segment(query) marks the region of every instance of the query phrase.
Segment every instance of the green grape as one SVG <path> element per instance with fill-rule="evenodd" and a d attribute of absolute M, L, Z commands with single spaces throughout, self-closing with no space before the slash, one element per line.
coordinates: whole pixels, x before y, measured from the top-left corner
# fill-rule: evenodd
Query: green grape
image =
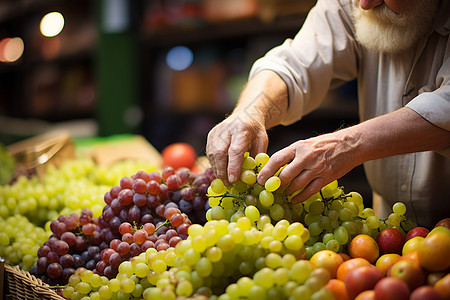
<path fill-rule="evenodd" d="M 101 276 L 97 274 L 93 274 L 90 279 L 90 283 L 92 287 L 96 288 L 101 286 L 102 282 Z"/>
<path fill-rule="evenodd" d="M 310 224 L 308 228 L 312 236 L 318 236 L 322 233 L 323 229 L 320 224 L 319 222 L 314 222 Z"/>
<path fill-rule="evenodd" d="M 284 216 L 285 211 L 284 210 L 282 206 L 278 204 L 273 204 L 270 208 L 270 216 L 272 219 L 276 221 L 281 220 Z"/>
<path fill-rule="evenodd" d="M 406 207 L 404 203 L 400 202 L 396 202 L 393 206 L 393 212 L 396 214 L 400 216 L 404 215 L 406 212 Z"/>
<path fill-rule="evenodd" d="M 275 176 L 273 176 L 268 179 L 267 180 L 264 186 L 266 190 L 270 191 L 268 192 L 273 192 L 277 190 L 280 186 L 281 185 L 281 181 L 279 177 Z"/>
<path fill-rule="evenodd" d="M 375 214 L 372 208 L 366 208 L 362 211 L 362 215 L 364 218 L 368 218 L 370 216 L 374 216 Z"/>
<path fill-rule="evenodd" d="M 285 238 L 287 239 L 284 240 L 284 244 L 287 249 L 295 251 L 300 250 L 303 246 L 303 241 L 301 238 L 301 236 L 295 235 L 291 235 Z"/>
<path fill-rule="evenodd" d="M 367 217 L 366 222 L 368 228 L 371 229 L 375 229 L 379 228 L 379 227 L 381 223 L 379 218 L 373 215 L 374 216 L 371 216 Z"/>
<path fill-rule="evenodd" d="M 210 207 L 214 207 L 219 205 L 220 203 L 220 197 L 209 197 L 208 202 L 210 206 Z"/>
<path fill-rule="evenodd" d="M 243 193 L 247 191 L 248 187 L 247 183 L 244 182 L 240 180 L 237 181 L 237 182 L 232 185 L 231 193 L 234 194 L 237 192 L 238 193 Z M 251 170 L 249 174 L 253 173 L 254 174 Z"/>
<path fill-rule="evenodd" d="M 347 230 L 342 226 L 340 226 L 336 228 L 333 233 L 335 237 L 335 238 L 339 243 L 340 245 L 344 245 L 348 242 L 349 238 L 349 236 Z"/>
<path fill-rule="evenodd" d="M 330 224 L 330 220 L 328 216 L 323 216 L 323 214 L 320 218 L 319 222 L 322 228 L 327 228 Z"/>
<path fill-rule="evenodd" d="M 225 209 L 233 209 L 234 207 L 234 199 L 236 198 L 230 197 L 224 197 L 222 200 L 221 206 Z M 233 211 L 234 213 L 234 210 Z"/>
<path fill-rule="evenodd" d="M 191 282 L 187 280 L 183 280 L 179 282 L 176 287 L 176 294 L 179 296 L 190 296 L 193 292 L 193 287 Z"/>
<path fill-rule="evenodd" d="M 312 300 L 331 300 L 335 299 L 335 298 L 330 290 L 324 287 L 322 287 L 317 291 L 312 294 L 310 298 Z"/>
<path fill-rule="evenodd" d="M 330 222 L 335 221 L 337 221 L 339 217 L 339 215 L 338 211 L 334 210 L 330 210 L 328 213 L 328 217 Z"/>
<path fill-rule="evenodd" d="M 221 252 L 226 252 L 230 251 L 234 248 L 235 244 L 233 237 L 229 234 L 225 234 L 218 239 L 217 243 L 217 247 L 221 249 L 223 251 Z"/>
<path fill-rule="evenodd" d="M 338 252 L 340 247 L 340 245 L 338 241 L 334 239 L 329 240 L 326 244 L 326 249 L 336 252 Z"/>
<path fill-rule="evenodd" d="M 244 276 L 244 277 L 239 278 L 236 283 L 237 283 L 239 293 L 241 297 L 248 297 L 248 293 L 250 289 L 250 288 L 254 286 L 254 283 L 252 279 L 248 277 Z"/>
<path fill-rule="evenodd" d="M 272 235 L 275 240 L 281 241 L 285 239 L 287 235 L 287 228 L 284 224 L 280 223 L 278 223 L 273 227 L 272 231 Z"/>
<path fill-rule="evenodd" d="M 289 225 L 287 229 L 287 234 L 288 236 L 293 235 L 303 236 L 302 235 L 305 229 L 302 223 L 298 222 L 294 222 Z"/>
<path fill-rule="evenodd" d="M 79 282 L 79 283 L 75 285 L 75 291 L 84 295 L 90 294 L 89 293 L 92 289 L 91 285 L 85 282 Z"/>
<path fill-rule="evenodd" d="M 312 249 L 313 253 L 316 253 L 320 251 L 325 250 L 327 249 L 325 244 L 321 242 L 317 242 L 313 245 Z"/>
<path fill-rule="evenodd" d="M 338 211 L 343 208 L 341 200 L 334 200 L 330 202 L 332 203 L 331 204 L 330 209 L 333 210 Z"/>
<path fill-rule="evenodd" d="M 203 277 L 206 277 L 210 275 L 212 271 L 212 265 L 211 261 L 207 258 L 205 257 L 201 257 L 196 264 L 195 268 L 199 275 Z"/>
<path fill-rule="evenodd" d="M 339 181 L 335 180 L 334 181 L 328 184 L 321 189 L 321 193 L 324 199 L 326 199 L 334 197 L 335 195 L 340 193 L 341 192 L 336 190 L 338 190 L 338 182 Z"/>
<path fill-rule="evenodd" d="M 401 217 L 397 214 L 395 213 L 391 213 L 388 217 L 388 219 L 389 223 L 393 226 L 400 226 L 401 221 Z"/>
<path fill-rule="evenodd" d="M 275 269 L 279 267 L 282 267 L 283 263 L 282 258 L 278 253 L 269 253 L 265 258 L 265 262 L 268 267 L 272 269 Z"/>
<path fill-rule="evenodd" d="M 286 285 L 289 280 L 289 269 L 285 267 L 283 266 L 275 270 L 274 275 L 274 277 L 275 285 L 280 286 L 280 287 Z"/>
<path fill-rule="evenodd" d="M 125 279 L 120 281 L 120 291 L 122 291 L 124 293 L 131 293 L 134 289 L 136 284 L 135 283 L 132 279 L 128 278 Z"/>
<path fill-rule="evenodd" d="M 250 205 L 252 206 L 247 206 L 244 211 L 245 215 L 251 222 L 255 222 L 259 220 L 260 218 L 260 213 L 258 209 L 254 206 Z"/>
<path fill-rule="evenodd" d="M 255 157 L 255 161 L 258 166 L 259 169 L 261 169 L 266 165 L 270 158 L 266 153 L 258 153 Z"/>
<path fill-rule="evenodd" d="M 297 260 L 292 266 L 290 270 L 290 278 L 296 282 L 298 284 L 302 284 L 306 281 L 310 274 L 314 269 L 314 267 L 310 261 L 306 260 Z"/>
<path fill-rule="evenodd" d="M 269 267 L 264 267 L 256 272 L 253 277 L 254 284 L 257 286 L 260 286 L 264 288 L 264 289 L 268 289 L 274 286 L 276 278 L 275 279 L 275 274 L 274 270 Z M 269 255 L 276 254 L 272 253 L 271 253 L 265 258 L 266 262 L 268 260 L 272 260 L 272 259 L 276 260 L 275 256 L 271 258 Z M 272 264 L 276 265 L 276 263 L 270 262 Z"/>
<path fill-rule="evenodd" d="M 279 252 L 283 249 L 283 245 L 281 241 L 277 240 L 273 240 L 269 243 L 268 248 L 271 252 Z"/>
<path fill-rule="evenodd" d="M 296 300 L 305 299 L 310 299 L 311 293 L 308 287 L 304 285 L 300 285 L 302 286 L 298 286 L 293 290 L 291 298 Z"/>
<path fill-rule="evenodd" d="M 299 204 L 292 205 L 292 210 L 297 216 L 301 216 L 303 212 L 304 208 L 303 210 L 303 204 L 301 203 L 297 203 Z"/>
<path fill-rule="evenodd" d="M 359 205 L 363 204 L 363 199 L 361 195 L 357 192 L 353 191 L 349 193 L 349 198 L 348 196 L 347 201 L 349 201 L 353 202 L 357 205 L 359 206 Z"/>
<path fill-rule="evenodd" d="M 241 174 L 240 180 L 245 183 L 249 185 L 252 185 L 256 183 L 256 175 L 254 171 L 250 170 L 243 170 Z"/>
<path fill-rule="evenodd" d="M 262 205 L 266 207 L 269 207 L 273 205 L 274 201 L 274 197 L 272 193 L 266 190 L 262 190 L 259 194 L 259 200 Z"/>
<path fill-rule="evenodd" d="M 249 156 L 248 156 L 243 159 L 242 169 L 245 170 L 251 170 L 255 169 L 256 165 L 256 163 L 255 159 Z"/>
<path fill-rule="evenodd" d="M 252 205 L 255 206 L 257 205 L 258 201 L 258 199 L 252 194 L 248 194 L 244 195 L 244 204 L 248 206 Z"/>
<path fill-rule="evenodd" d="M 344 202 L 343 207 L 348 209 L 350 211 L 352 219 L 359 215 L 359 209 L 358 205 L 357 205 L 353 202 L 352 202 L 346 201 L 348 202 Z"/>
<path fill-rule="evenodd" d="M 256 197 L 259 197 L 260 192 L 261 192 L 265 189 L 264 186 L 262 186 L 257 183 L 255 183 L 251 188 L 250 193 Z"/>
<path fill-rule="evenodd" d="M 351 220 L 352 216 L 351 211 L 347 208 L 343 208 L 339 210 L 339 219 L 342 221 L 347 221 Z"/>
<path fill-rule="evenodd" d="M 211 212 L 211 219 L 214 220 L 221 220 L 225 219 L 225 210 L 220 206 L 215 206 L 210 208 Z"/>
<path fill-rule="evenodd" d="M 324 234 L 322 238 L 322 242 L 325 244 L 327 244 L 328 241 L 336 239 L 335 238 L 333 233 L 327 233 L 325 234 Z"/>
<path fill-rule="evenodd" d="M 312 215 L 308 213 L 307 215 L 306 213 L 304 220 L 305 224 L 309 226 L 311 224 L 314 222 L 319 222 L 321 217 L 320 215 Z"/>
<path fill-rule="evenodd" d="M 257 221 L 257 226 L 258 230 L 260 230 L 262 231 L 265 225 L 271 223 L 271 218 L 267 215 L 260 215 L 260 218 L 258 222 Z"/>
<path fill-rule="evenodd" d="M 315 200 L 317 201 L 313 201 L 309 206 L 309 213 L 313 215 L 320 215 L 323 213 L 324 209 L 324 205 L 323 201 L 319 200 Z"/>
<path fill-rule="evenodd" d="M 345 229 L 346 229 L 350 236 L 353 235 L 354 235 L 358 232 L 358 228 L 357 227 L 356 222 L 352 221 L 346 221 L 341 224 Z"/>

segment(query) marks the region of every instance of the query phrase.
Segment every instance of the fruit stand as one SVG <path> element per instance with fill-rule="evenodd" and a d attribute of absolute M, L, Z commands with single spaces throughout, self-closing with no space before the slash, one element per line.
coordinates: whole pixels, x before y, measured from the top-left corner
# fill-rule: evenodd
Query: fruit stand
<path fill-rule="evenodd" d="M 269 159 L 268 154 L 245 155 L 240 180 L 229 187 L 215 177 L 204 158 L 197 158 L 186 144 L 177 144 L 160 154 L 138 137 L 123 137 L 105 140 L 73 143 L 70 138 L 60 134 L 26 141 L 7 150 L 17 158 L 16 175 L 7 183 L 0 186 L 0 251 L 3 298 L 11 299 L 269 299 L 450 299 L 450 221 L 445 218 L 433 228 L 420 227 L 408 218 L 405 203 L 395 203 L 387 220 L 378 218 L 371 207 L 364 207 L 362 196 L 356 191 L 346 191 L 336 181 L 329 183 L 303 203 L 294 203 L 295 193 L 287 196 L 276 173 L 261 186 L 255 179 Z"/>

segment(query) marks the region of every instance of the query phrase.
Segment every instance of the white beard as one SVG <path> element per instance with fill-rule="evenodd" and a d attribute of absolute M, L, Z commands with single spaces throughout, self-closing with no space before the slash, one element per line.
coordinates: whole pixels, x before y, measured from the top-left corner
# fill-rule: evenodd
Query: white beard
<path fill-rule="evenodd" d="M 427 34 L 431 29 L 434 17 L 436 13 L 437 1 L 433 0 L 412 0 L 410 8 L 407 11 L 397 14 L 390 9 L 384 4 L 369 10 L 363 10 L 359 4 L 359 0 L 354 0 L 353 15 L 356 32 L 356 38 L 359 43 L 368 48 L 379 52 L 395 54 L 410 49 L 415 46 L 419 39 Z"/>

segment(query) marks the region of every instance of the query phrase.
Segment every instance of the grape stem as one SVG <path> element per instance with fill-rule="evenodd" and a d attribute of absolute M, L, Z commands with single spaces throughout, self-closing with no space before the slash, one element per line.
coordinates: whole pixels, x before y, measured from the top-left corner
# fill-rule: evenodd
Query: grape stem
<path fill-rule="evenodd" d="M 170 220 L 168 219 L 166 219 L 163 223 L 156 228 L 155 227 L 155 232 L 160 229 L 160 228 L 168 223 L 170 223 Z"/>

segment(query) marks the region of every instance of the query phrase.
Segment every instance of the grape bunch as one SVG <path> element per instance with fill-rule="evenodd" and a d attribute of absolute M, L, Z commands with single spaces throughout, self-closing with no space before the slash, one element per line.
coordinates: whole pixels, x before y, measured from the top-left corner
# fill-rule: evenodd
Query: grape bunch
<path fill-rule="evenodd" d="M 4 218 L 0 216 L 0 257 L 5 258 L 7 264 L 12 265 L 19 265 L 23 270 L 28 271 L 34 266 L 37 260 L 37 251 L 42 244 L 48 239 L 51 234 L 51 232 L 35 225 L 28 220 L 25 216 L 19 215 L 15 215 Z"/>
<path fill-rule="evenodd" d="M 235 221 L 244 215 L 254 222 L 257 221 L 260 215 L 268 215 L 274 223 L 282 219 L 286 219 L 292 222 L 299 219 L 303 211 L 302 203 L 293 205 L 289 200 L 292 196 L 286 196 L 283 189 L 279 189 L 281 181 L 278 175 L 282 168 L 273 176 L 267 180 L 263 187 L 256 180 L 259 172 L 267 163 L 270 157 L 265 153 L 259 153 L 253 158 L 246 153 L 243 162 L 240 180 L 228 187 L 225 186 L 222 180 L 218 179 L 213 180 L 208 190 L 209 199 L 208 203 L 210 207 L 207 211 L 206 216 L 207 220 L 216 220 L 225 219 L 231 221 Z"/>
<path fill-rule="evenodd" d="M 101 260 L 101 256 L 100 251 L 108 246 L 102 240 L 100 232 L 101 229 L 98 223 L 98 219 L 94 218 L 90 209 L 83 209 L 80 215 L 73 213 L 68 216 L 62 215 L 56 220 L 51 221 L 50 228 L 53 233 L 37 251 L 38 260 L 31 270 L 30 273 L 40 278 L 45 282 L 51 285 L 57 285 L 66 284 L 70 276 L 74 274 L 76 269 L 80 267 L 95 268 L 97 262 Z"/>
<path fill-rule="evenodd" d="M 63 294 L 67 298 L 80 298 L 86 296 L 108 299 L 134 297 L 142 299 L 154 299 L 184 297 L 195 295 L 209 296 L 226 294 L 233 296 L 240 292 L 239 297 L 246 297 L 253 293 L 257 295 L 261 293 L 276 294 L 278 299 L 284 298 L 284 289 L 288 289 L 287 293 L 291 295 L 299 284 L 307 284 L 307 280 L 314 267 L 311 263 L 301 260 L 305 252 L 304 243 L 309 237 L 308 230 L 300 223 L 292 223 L 282 220 L 273 225 L 265 215 L 257 221 L 258 226 L 254 227 L 248 217 L 242 217 L 236 222 L 209 220 L 205 225 L 193 224 L 188 228 L 188 238 L 165 250 L 150 248 L 128 261 L 124 261 L 119 265 L 117 277 L 106 280 L 100 275 L 86 269 L 70 278 Z M 310 291 L 311 295 L 326 283 L 315 285 Z M 243 290 L 237 292 L 236 287 Z M 221 297 L 228 300 L 227 295 Z"/>

